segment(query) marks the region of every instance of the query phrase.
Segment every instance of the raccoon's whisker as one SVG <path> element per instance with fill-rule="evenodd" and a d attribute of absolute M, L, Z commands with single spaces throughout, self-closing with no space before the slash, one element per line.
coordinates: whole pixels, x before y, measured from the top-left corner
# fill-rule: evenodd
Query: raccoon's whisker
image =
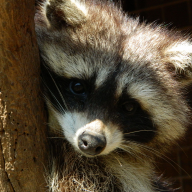
<path fill-rule="evenodd" d="M 57 129 L 57 128 L 50 125 L 48 126 L 52 128 L 52 130 L 55 130 L 52 132 L 58 134 L 62 136 L 64 135 L 63 130 L 59 129 Z M 68 131 L 66 130 L 64 131 L 68 133 Z"/>
<path fill-rule="evenodd" d="M 143 159 L 136 154 L 131 147 L 127 146 L 128 145 L 123 145 L 121 144 L 119 148 L 127 152 L 134 157 L 135 157 L 140 160 L 143 161 Z M 142 153 L 137 151 L 137 153 L 139 153 L 144 156 L 147 157 L 146 155 Z M 124 148 L 126 148 L 133 150 L 131 151 Z"/>
<path fill-rule="evenodd" d="M 159 156 L 158 157 L 164 156 L 164 157 L 169 159 L 167 156 L 160 152 L 156 150 L 151 147 L 139 144 L 135 142 L 132 143 L 135 144 L 135 145 L 147 150 L 154 153 L 156 156 L 158 153 Z M 164 160 L 165 160 L 165 159 L 164 158 Z"/>
<path fill-rule="evenodd" d="M 50 132 L 58 134 L 62 136 L 63 136 L 63 131 L 59 128 L 56 127 L 58 126 L 55 127 L 48 123 L 48 126 L 53 129 L 50 129 Z M 54 131 L 53 132 L 53 130 L 54 130 Z"/>
<path fill-rule="evenodd" d="M 61 111 L 61 112 L 65 113 L 65 111 L 61 104 L 60 103 L 57 99 L 53 92 L 49 89 L 48 85 L 43 81 L 45 85 L 51 94 L 57 102 L 59 106 L 59 108 Z M 53 103 L 52 104 L 53 106 L 57 108 Z"/>
<path fill-rule="evenodd" d="M 48 138 L 52 138 L 50 139 L 54 138 L 53 139 L 55 138 L 66 139 L 63 137 L 46 137 Z"/>
<path fill-rule="evenodd" d="M 167 156 L 160 152 L 148 146 L 142 145 L 138 143 L 134 142 L 131 143 L 139 147 L 147 150 L 147 151 L 151 152 L 155 155 L 161 158 L 166 161 L 166 159 L 168 159 L 169 159 Z M 165 159 L 163 157 L 167 158 Z"/>
<path fill-rule="evenodd" d="M 126 152 L 127 152 L 134 158 L 135 158 L 141 162 L 143 162 L 143 158 L 133 152 L 129 152 L 131 151 L 125 149 L 123 145 L 122 149 L 120 146 L 119 148 L 125 151 Z M 147 156 L 141 152 L 136 151 L 138 152 L 136 153 L 142 154 L 140 155 L 145 156 L 149 161 L 149 156 Z M 149 178 L 146 180 L 152 181 L 154 181 L 150 178 Z M 150 159 L 151 163 L 153 160 L 154 159 Z M 132 150 L 131 147 L 130 149 Z M 127 147 L 126 145 L 125 147 Z"/>
<path fill-rule="evenodd" d="M 140 153 L 142 155 L 146 157 L 149 157 L 147 156 L 143 153 L 139 151 L 132 151 L 134 150 L 130 147 L 126 145 L 122 145 L 121 143 L 121 147 L 123 148 L 120 148 L 127 151 L 125 152 L 129 152 L 128 153 L 136 155 L 136 153 Z M 128 150 L 124 148 L 126 148 L 130 149 Z"/>
<path fill-rule="evenodd" d="M 130 132 L 128 133 L 124 133 L 124 135 L 127 135 L 135 133 L 144 132 L 156 132 L 158 131 L 150 130 L 139 130 L 137 131 Z"/>
<path fill-rule="evenodd" d="M 44 96 L 44 100 L 48 103 L 50 103 L 49 99 L 47 98 L 45 94 L 42 96 Z M 60 106 L 59 109 L 62 113 L 62 110 L 64 113 L 62 106 Z M 51 106 L 52 104 L 54 108 L 55 108 L 59 107 L 54 105 L 56 104 L 51 103 Z"/>
<path fill-rule="evenodd" d="M 56 87 L 63 102 L 63 103 L 67 110 L 68 110 L 68 107 L 64 98 L 62 94 L 61 93 L 61 92 L 54 79 L 48 69 L 48 72 L 50 76 Z"/>
<path fill-rule="evenodd" d="M 122 165 L 119 159 L 115 156 L 114 157 L 118 162 L 121 167 L 122 167 Z"/>
<path fill-rule="evenodd" d="M 188 173 L 177 163 L 164 154 L 159 152 L 159 151 L 156 150 L 148 146 L 141 145 L 137 143 L 133 142 L 135 144 L 140 147 L 149 151 L 150 152 L 151 152 L 158 157 L 164 160 L 168 163 L 177 171 L 177 168 L 174 166 L 177 166 L 183 171 L 192 179 L 192 177 L 188 174 L 190 173 Z"/>
<path fill-rule="evenodd" d="M 144 149 L 146 149 L 156 155 L 164 160 L 168 163 L 177 171 L 177 168 L 175 167 L 176 166 L 179 166 L 191 179 L 191 176 L 180 166 L 168 157 L 165 155 L 161 153 L 160 153 L 157 151 L 151 148 L 147 149 L 149 148 L 146 148 L 146 146 L 143 146 L 136 143 L 136 145 L 140 145 L 138 146 Z M 120 145 L 124 147 L 122 148 L 120 146 L 120 149 L 124 150 L 130 154 L 131 155 L 133 154 L 129 151 L 125 149 L 123 148 L 125 147 L 126 147 L 132 150 L 132 148 L 125 145 Z M 144 154 L 138 151 L 136 152 L 139 153 L 142 155 L 144 155 L 144 156 L 149 158 L 149 156 L 147 156 Z M 135 155 L 136 157 L 142 161 L 143 161 L 143 159 L 139 157 L 137 156 L 139 155 Z M 174 165 L 172 164 L 176 164 L 175 165 L 174 167 Z M 156 154 L 159 153 L 159 155 Z"/>
<path fill-rule="evenodd" d="M 140 159 L 135 153 L 130 151 L 131 150 L 126 150 L 123 146 L 118 148 L 130 154 L 132 157 Z"/>
<path fill-rule="evenodd" d="M 173 166 L 175 165 L 170 164 L 172 163 L 168 161 L 169 159 L 167 156 L 153 149 L 154 148 L 144 146 L 134 142 L 131 143 L 136 145 L 136 146 L 146 150 L 150 152 L 160 158 L 164 160 L 172 166 L 175 168 L 173 169 L 177 169 Z M 174 161 L 172 162 L 177 165 Z M 171 159 L 170 161 L 172 161 Z"/>
<path fill-rule="evenodd" d="M 63 136 L 63 132 L 61 130 L 57 129 L 58 130 L 55 129 L 54 131 L 50 131 L 50 133 L 56 134 L 56 135 L 64 137 Z"/>

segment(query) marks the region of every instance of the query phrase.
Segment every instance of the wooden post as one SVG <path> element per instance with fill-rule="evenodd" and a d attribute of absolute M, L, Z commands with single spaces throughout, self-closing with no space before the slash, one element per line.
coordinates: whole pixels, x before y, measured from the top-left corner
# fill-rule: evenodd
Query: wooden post
<path fill-rule="evenodd" d="M 44 175 L 46 164 L 47 149 L 46 132 L 46 119 L 40 86 L 40 63 L 34 28 L 34 24 L 35 0 L 0 0 L 0 192 L 41 192 L 46 191 L 46 184 Z"/>

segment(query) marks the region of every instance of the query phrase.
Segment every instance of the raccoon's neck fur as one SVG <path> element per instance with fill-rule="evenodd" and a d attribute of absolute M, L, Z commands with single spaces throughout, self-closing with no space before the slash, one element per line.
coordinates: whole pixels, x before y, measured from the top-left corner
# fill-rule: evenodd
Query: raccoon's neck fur
<path fill-rule="evenodd" d="M 51 173 L 49 175 L 49 179 L 48 183 L 52 192 L 65 191 L 63 192 L 73 191 L 106 192 L 150 192 L 154 191 L 153 180 L 152 182 L 153 174 L 150 161 L 143 160 L 137 161 L 130 163 L 130 159 L 133 158 L 122 152 L 114 152 L 109 155 L 97 157 L 98 158 L 89 158 L 82 156 L 75 151 L 74 150 L 67 141 L 60 140 L 62 141 L 58 142 L 58 140 L 54 142 L 52 141 L 54 152 L 57 156 L 51 153 L 52 161 L 51 159 L 52 165 L 50 165 L 51 169 Z M 55 149 L 59 150 L 59 153 Z M 58 157 L 58 154 L 62 155 Z"/>

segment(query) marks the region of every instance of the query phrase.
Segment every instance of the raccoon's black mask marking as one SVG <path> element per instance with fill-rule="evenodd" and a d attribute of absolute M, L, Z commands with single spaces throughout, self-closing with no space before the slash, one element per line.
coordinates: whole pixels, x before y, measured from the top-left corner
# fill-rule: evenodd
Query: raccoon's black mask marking
<path fill-rule="evenodd" d="M 43 72 L 43 78 L 45 83 L 46 81 L 45 88 L 46 92 L 51 102 L 57 111 L 64 114 L 66 109 L 67 110 L 79 112 L 86 112 L 86 116 L 91 121 L 96 118 L 101 120 L 107 123 L 109 120 L 114 124 L 118 126 L 120 130 L 124 133 L 124 139 L 143 143 L 151 141 L 154 136 L 156 132 L 156 128 L 153 123 L 149 114 L 141 108 L 140 104 L 134 99 L 133 99 L 124 91 L 122 95 L 117 99 L 114 94 L 116 88 L 115 77 L 117 72 L 115 72 L 104 82 L 102 86 L 95 90 L 95 84 L 96 74 L 90 78 L 85 80 L 79 79 L 68 79 L 58 75 L 48 69 L 44 66 L 42 66 Z M 85 92 L 82 94 L 74 94 L 70 89 L 70 85 L 74 82 L 81 82 L 85 88 Z M 131 113 L 125 109 L 125 105 L 129 103 L 133 103 L 136 108 L 133 113 Z"/>

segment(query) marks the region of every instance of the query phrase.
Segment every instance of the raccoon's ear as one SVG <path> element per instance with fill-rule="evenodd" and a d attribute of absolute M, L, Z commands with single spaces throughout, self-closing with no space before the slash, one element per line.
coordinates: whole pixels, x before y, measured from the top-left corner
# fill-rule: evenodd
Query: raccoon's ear
<path fill-rule="evenodd" d="M 85 4 L 83 1 L 77 0 L 47 0 L 46 5 L 45 3 L 46 11 L 46 15 L 51 25 L 52 25 L 55 27 L 61 26 L 62 23 L 65 23 L 71 26 L 73 26 L 81 24 L 86 21 L 87 10 Z"/>
<path fill-rule="evenodd" d="M 167 65 L 168 70 L 172 73 L 175 78 L 183 84 L 183 86 L 188 85 L 188 84 L 192 83 L 192 42 L 188 41 L 182 41 L 184 42 L 179 42 L 172 45 L 167 48 L 164 53 L 165 62 Z"/>

